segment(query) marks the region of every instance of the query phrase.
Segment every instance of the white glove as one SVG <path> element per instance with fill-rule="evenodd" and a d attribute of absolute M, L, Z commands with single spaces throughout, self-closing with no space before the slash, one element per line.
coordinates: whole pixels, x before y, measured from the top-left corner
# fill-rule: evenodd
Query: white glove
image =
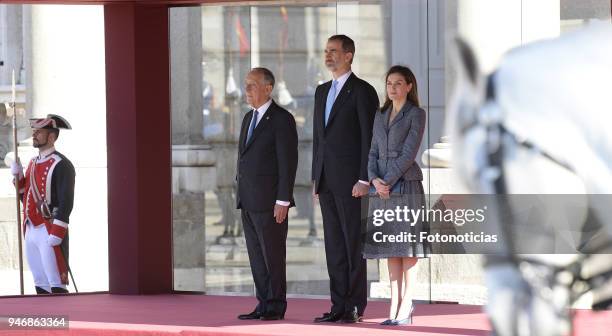
<path fill-rule="evenodd" d="M 23 176 L 23 168 L 20 163 L 21 162 L 13 161 L 10 168 L 11 170 L 11 174 L 19 178 Z"/>
<path fill-rule="evenodd" d="M 62 238 L 60 238 L 54 235 L 49 235 L 48 240 L 48 244 L 51 246 L 56 246 L 61 244 L 62 240 Z"/>

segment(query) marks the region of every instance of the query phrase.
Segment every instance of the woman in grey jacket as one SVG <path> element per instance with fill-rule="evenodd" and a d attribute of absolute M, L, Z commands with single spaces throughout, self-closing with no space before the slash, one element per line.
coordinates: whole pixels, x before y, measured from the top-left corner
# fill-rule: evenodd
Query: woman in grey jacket
<path fill-rule="evenodd" d="M 397 65 L 390 68 L 386 76 L 386 87 L 387 99 L 380 111 L 376 113 L 373 129 L 373 137 L 369 154 L 368 169 L 369 179 L 372 186 L 369 199 L 368 228 L 364 250 L 364 258 L 388 258 L 388 265 L 391 287 L 391 303 L 389 319 L 380 324 L 387 325 L 411 324 L 414 307 L 412 303 L 410 285 L 415 274 L 410 274 L 410 269 L 415 266 L 419 258 L 427 257 L 430 248 L 426 243 L 421 243 L 422 231 L 426 234 L 429 230 L 427 222 L 421 220 L 419 214 L 425 211 L 425 204 L 422 171 L 415 160 L 423 137 L 427 114 L 419 106 L 418 94 L 416 78 L 409 68 Z"/>

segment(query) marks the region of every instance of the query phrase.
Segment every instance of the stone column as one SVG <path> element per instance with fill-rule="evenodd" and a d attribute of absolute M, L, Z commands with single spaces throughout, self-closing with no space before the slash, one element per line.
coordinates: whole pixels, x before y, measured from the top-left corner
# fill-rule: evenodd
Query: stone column
<path fill-rule="evenodd" d="M 428 22 L 427 1 L 419 0 L 392 0 L 389 5 L 391 10 L 390 15 L 389 49 L 391 53 L 391 65 L 399 64 L 409 66 L 417 78 L 419 93 L 419 98 L 422 106 L 427 109 L 429 91 L 428 78 L 429 63 L 428 56 Z M 380 69 L 382 77 L 387 69 Z M 387 98 L 383 96 L 382 99 Z"/>
<path fill-rule="evenodd" d="M 205 275 L 206 257 L 205 200 L 205 190 L 214 190 L 215 171 L 214 166 L 216 162 L 214 153 L 209 145 L 173 145 L 172 156 L 173 233 L 174 290 L 206 291 L 206 282 Z"/>
<path fill-rule="evenodd" d="M 22 19 L 23 5 L 0 5 L 0 60 L 3 64 L 0 67 L 0 85 L 10 85 L 12 70 L 15 69 L 17 83 L 24 83 L 21 72 L 24 66 L 23 49 L 23 24 Z"/>
<path fill-rule="evenodd" d="M 171 101 L 172 115 L 172 144 L 173 242 L 174 290 L 206 291 L 205 269 L 207 244 L 205 224 L 205 192 L 214 190 L 218 161 L 212 146 L 204 144 L 205 115 L 211 107 L 204 103 L 204 81 L 203 64 L 202 7 L 197 7 L 170 8 Z"/>
<path fill-rule="evenodd" d="M 173 145 L 202 144 L 203 140 L 202 132 L 203 128 L 203 99 L 202 48 L 202 19 L 200 7 L 170 8 L 170 40 L 171 62 L 171 97 L 172 119 L 172 135 Z"/>
<path fill-rule="evenodd" d="M 23 110 L 25 101 L 24 92 L 25 74 L 22 70 L 24 65 L 23 48 L 23 5 L 0 5 L 0 104 L 4 104 L 12 99 L 11 88 L 13 70 L 15 71 L 18 117 L 18 128 L 23 128 L 25 125 L 25 118 L 23 115 Z M 8 152 L 13 152 L 13 147 L 12 126 L 11 122 L 12 111 L 4 109 L 5 106 L 0 106 L 0 167 L 4 166 L 3 161 Z M 19 131 L 18 138 L 20 139 L 26 136 L 23 131 Z"/>
<path fill-rule="evenodd" d="M 0 5 L 0 138 L 0 240 L 5 246 L 0 252 L 0 279 L 0 295 L 14 295 L 19 294 L 19 280 L 18 243 L 16 219 L 15 191 L 9 169 L 6 169 L 14 159 L 13 148 L 12 112 L 5 103 L 12 99 L 11 85 L 13 68 L 15 72 L 17 86 L 16 93 L 17 111 L 23 111 L 25 100 L 23 78 L 21 71 L 23 64 L 23 40 L 22 5 Z M 18 126 L 24 126 L 24 119 L 18 112 Z"/>

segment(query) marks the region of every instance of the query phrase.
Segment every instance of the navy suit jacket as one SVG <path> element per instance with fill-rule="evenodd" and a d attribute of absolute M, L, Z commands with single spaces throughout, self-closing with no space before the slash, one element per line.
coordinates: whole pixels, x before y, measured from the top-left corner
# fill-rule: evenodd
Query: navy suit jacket
<path fill-rule="evenodd" d="M 273 211 L 276 200 L 289 201 L 291 206 L 295 205 L 293 192 L 298 160 L 298 140 L 295 119 L 291 113 L 273 102 L 270 106 L 254 130 L 249 142 L 245 144 L 245 141 L 252 117 L 253 110 L 246 114 L 243 120 L 240 134 L 238 150 L 237 173 L 238 190 L 237 195 L 237 208 L 255 212 Z"/>
<path fill-rule="evenodd" d="M 373 121 L 379 102 L 376 90 L 368 83 L 352 73 L 344 84 L 333 105 L 329 118 L 327 126 L 325 126 L 325 107 L 328 93 L 331 86 L 331 81 L 325 83 L 318 86 L 315 93 L 315 105 L 314 110 L 312 178 L 318 192 L 321 179 L 325 173 L 327 187 L 335 194 L 339 196 L 351 196 L 353 186 L 359 180 L 368 181 L 368 155 L 371 142 Z"/>

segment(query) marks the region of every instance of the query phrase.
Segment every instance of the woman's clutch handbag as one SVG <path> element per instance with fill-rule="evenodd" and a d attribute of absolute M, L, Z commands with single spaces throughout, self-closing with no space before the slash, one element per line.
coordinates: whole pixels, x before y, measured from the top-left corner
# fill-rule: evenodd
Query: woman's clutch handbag
<path fill-rule="evenodd" d="M 401 188 L 403 184 L 403 178 L 399 178 L 393 186 L 392 186 L 390 194 L 401 194 Z M 377 193 L 375 186 L 372 184 L 370 185 L 369 194 L 372 195 L 376 195 Z"/>

